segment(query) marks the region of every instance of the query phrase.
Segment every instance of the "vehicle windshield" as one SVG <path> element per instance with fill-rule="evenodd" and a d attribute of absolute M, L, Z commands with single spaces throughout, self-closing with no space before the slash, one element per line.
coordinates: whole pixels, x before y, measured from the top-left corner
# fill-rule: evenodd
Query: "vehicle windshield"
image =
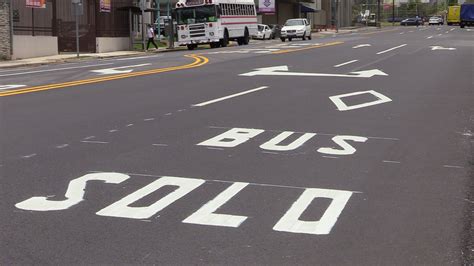
<path fill-rule="evenodd" d="M 288 20 L 285 24 L 285 26 L 297 26 L 304 25 L 303 21 L 301 20 Z"/>
<path fill-rule="evenodd" d="M 183 8 L 177 9 L 177 24 L 191 24 L 195 23 L 216 22 L 217 18 L 216 6 L 212 5 L 213 6 L 204 6 L 188 8 Z"/>
<path fill-rule="evenodd" d="M 257 30 L 261 32 L 262 31 L 264 30 L 264 26 L 262 25 L 258 25 L 258 29 Z"/>

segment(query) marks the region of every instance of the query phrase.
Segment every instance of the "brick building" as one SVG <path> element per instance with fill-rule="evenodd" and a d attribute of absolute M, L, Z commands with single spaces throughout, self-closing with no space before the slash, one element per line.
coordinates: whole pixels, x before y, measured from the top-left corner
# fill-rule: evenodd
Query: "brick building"
<path fill-rule="evenodd" d="M 0 0 L 0 60 L 3 59 L 10 59 L 11 57 L 11 38 L 10 11 L 10 6 L 7 0 Z"/>

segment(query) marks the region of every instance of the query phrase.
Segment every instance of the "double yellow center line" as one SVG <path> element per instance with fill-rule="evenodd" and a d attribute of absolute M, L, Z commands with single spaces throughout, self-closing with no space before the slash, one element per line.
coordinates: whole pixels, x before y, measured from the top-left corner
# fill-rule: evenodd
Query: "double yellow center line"
<path fill-rule="evenodd" d="M 165 68 L 155 69 L 142 71 L 116 75 L 103 77 L 80 80 L 68 82 L 52 84 L 30 87 L 22 89 L 7 91 L 0 92 L 0 97 L 16 95 L 49 90 L 69 87 L 102 82 L 121 79 L 127 78 L 154 74 L 173 71 L 194 68 L 202 66 L 208 63 L 209 59 L 203 56 L 194 54 L 185 56 L 194 59 L 194 62 L 185 65 Z"/>

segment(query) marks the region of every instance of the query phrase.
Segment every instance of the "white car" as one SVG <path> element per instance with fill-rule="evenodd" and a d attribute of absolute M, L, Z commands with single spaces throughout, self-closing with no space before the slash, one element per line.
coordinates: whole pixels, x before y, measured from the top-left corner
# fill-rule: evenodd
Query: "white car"
<path fill-rule="evenodd" d="M 437 16 L 432 16 L 434 17 L 430 17 L 429 21 L 429 25 L 443 25 L 444 23 L 444 22 L 442 18 Z"/>
<path fill-rule="evenodd" d="M 308 39 L 311 40 L 311 26 L 307 20 L 308 19 L 288 19 L 281 30 L 281 34 L 280 38 L 284 43 L 287 38 L 290 42 L 293 38 L 301 38 L 304 40 Z"/>
<path fill-rule="evenodd" d="M 272 35 L 272 29 L 267 25 L 262 24 L 258 24 L 257 27 L 257 33 L 253 36 L 251 36 L 255 39 L 260 39 L 264 40 L 267 39 L 271 39 Z"/>

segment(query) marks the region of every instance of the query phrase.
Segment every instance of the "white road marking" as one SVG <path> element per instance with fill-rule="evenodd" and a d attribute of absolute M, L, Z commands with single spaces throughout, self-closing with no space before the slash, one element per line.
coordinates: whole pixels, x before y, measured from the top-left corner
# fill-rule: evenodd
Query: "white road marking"
<path fill-rule="evenodd" d="M 430 39 L 434 37 L 432 36 L 430 36 L 425 39 Z"/>
<path fill-rule="evenodd" d="M 404 32 L 400 32 L 400 35 L 406 33 Z"/>
<path fill-rule="evenodd" d="M 186 109 L 179 109 L 178 112 L 182 112 L 187 110 Z"/>
<path fill-rule="evenodd" d="M 247 94 L 269 88 L 267 86 L 263 86 L 261 87 L 260 87 L 242 92 L 230 95 L 212 100 L 197 104 L 192 105 L 194 106 L 201 107 L 205 106 L 218 102 L 226 100 L 232 98 Z"/>
<path fill-rule="evenodd" d="M 409 31 L 409 33 L 413 33 L 415 31 Z"/>
<path fill-rule="evenodd" d="M 392 100 L 386 96 L 373 90 L 368 90 L 370 91 L 362 91 L 344 94 L 332 96 L 328 98 L 335 104 L 339 111 L 345 111 L 357 109 L 380 104 L 385 103 L 393 101 Z M 371 94 L 377 98 L 377 100 L 369 102 L 353 105 L 350 106 L 343 102 L 342 99 L 343 98 L 357 95 L 361 95 L 362 94 Z"/>
<path fill-rule="evenodd" d="M 337 68 L 339 67 L 353 63 L 359 61 L 357 60 L 350 60 L 352 61 L 349 61 L 333 66 Z"/>
<path fill-rule="evenodd" d="M 102 69 L 96 70 L 92 70 L 90 71 L 96 73 L 99 75 L 105 75 L 118 74 L 129 73 L 133 71 L 134 70 L 129 68 L 132 68 L 151 65 L 151 63 L 147 63 L 143 64 L 133 65 L 128 66 L 124 66 L 112 68 Z M 117 70 L 119 69 L 126 69 L 124 70 Z"/>
<path fill-rule="evenodd" d="M 57 145 L 56 148 L 61 149 L 69 146 L 69 144 L 64 144 L 60 145 Z"/>
<path fill-rule="evenodd" d="M 173 114 L 171 113 L 166 113 L 165 116 L 169 116 Z"/>
<path fill-rule="evenodd" d="M 117 129 L 113 129 L 108 131 L 109 133 L 113 133 L 119 131 Z"/>
<path fill-rule="evenodd" d="M 438 34 L 438 36 L 442 36 L 442 34 Z"/>
<path fill-rule="evenodd" d="M 27 159 L 31 158 L 37 155 L 36 153 L 32 153 L 34 154 L 24 155 L 26 156 L 21 156 L 22 158 Z"/>
<path fill-rule="evenodd" d="M 384 163 L 390 163 L 399 164 L 402 162 L 396 161 L 383 160 Z"/>
<path fill-rule="evenodd" d="M 289 151 L 294 150 L 300 147 L 309 140 L 315 136 L 316 136 L 316 133 L 305 133 L 297 139 L 295 140 L 291 143 L 284 145 L 280 145 L 281 141 L 282 142 L 290 136 L 294 134 L 294 132 L 290 131 L 284 131 L 275 137 L 259 146 L 261 149 L 275 151 Z"/>
<path fill-rule="evenodd" d="M 126 127 L 130 127 L 134 125 L 135 124 L 130 124 L 126 125 Z"/>
<path fill-rule="evenodd" d="M 100 144 L 107 144 L 110 142 L 96 141 L 82 141 L 80 142 L 85 143 Z"/>
<path fill-rule="evenodd" d="M 329 234 L 332 228 L 336 223 L 340 215 L 345 207 L 353 192 L 346 191 L 311 188 L 304 191 L 301 195 L 292 205 L 282 218 L 277 222 L 272 230 L 285 232 L 324 235 Z M 332 201 L 318 221 L 304 221 L 299 219 L 304 212 L 315 199 L 318 198 L 332 199 Z"/>
<path fill-rule="evenodd" d="M 369 47 L 372 45 L 370 44 L 361 44 L 359 45 L 354 46 L 351 48 L 356 49 L 364 47 Z"/>
<path fill-rule="evenodd" d="M 0 85 L 0 91 L 2 90 L 6 90 L 19 88 L 26 87 L 26 85 L 18 85 L 14 84 L 16 85 L 10 84 L 12 85 Z"/>
<path fill-rule="evenodd" d="M 169 145 L 165 144 L 151 144 L 154 146 L 166 147 Z"/>
<path fill-rule="evenodd" d="M 451 31 L 456 30 L 454 29 L 456 28 L 452 28 L 452 29 L 449 30 Z"/>
<path fill-rule="evenodd" d="M 446 34 L 450 32 L 448 31 L 445 32 Z"/>
<path fill-rule="evenodd" d="M 279 153 L 275 152 L 262 151 L 262 153 L 275 155 L 279 155 Z"/>
<path fill-rule="evenodd" d="M 89 140 L 95 138 L 95 136 L 87 136 L 89 137 L 85 137 L 84 140 Z"/>
<path fill-rule="evenodd" d="M 431 50 L 456 50 L 456 48 L 448 48 L 440 46 L 430 46 Z"/>
<path fill-rule="evenodd" d="M 379 56 L 379 54 L 383 54 L 393 50 L 398 49 L 407 45 L 408 44 L 404 44 L 394 47 L 388 49 L 377 53 Z"/>
<path fill-rule="evenodd" d="M 138 59 L 145 59 L 159 57 L 162 55 L 156 55 L 154 56 L 149 56 L 135 57 L 127 58 L 123 58 L 115 59 L 118 61 L 135 60 Z"/>
<path fill-rule="evenodd" d="M 210 147 L 206 147 L 207 149 L 212 150 L 218 150 L 222 151 L 225 149 L 221 148 L 216 148 Z"/>
<path fill-rule="evenodd" d="M 447 165 L 443 165 L 443 167 L 448 168 L 455 168 L 462 169 L 465 168 L 461 166 Z"/>
<path fill-rule="evenodd" d="M 20 75 L 24 75 L 38 73 L 52 72 L 59 71 L 67 70 L 84 68 L 88 68 L 100 66 L 111 65 L 115 63 L 105 63 L 103 64 L 99 64 L 83 66 L 70 67 L 51 69 L 40 70 L 34 71 L 29 71 L 25 72 L 17 73 L 6 74 L 0 75 L 0 77 L 13 76 Z"/>
<path fill-rule="evenodd" d="M 329 156 L 321 156 L 325 158 L 335 159 L 339 159 L 339 157 Z"/>
<path fill-rule="evenodd" d="M 215 213 L 217 210 L 230 200 L 237 194 L 247 186 L 250 183 L 236 182 L 214 198 L 214 199 L 208 202 L 202 207 L 198 210 L 181 222 L 185 223 L 216 226 L 229 227 L 237 228 L 249 217 L 243 216 L 224 214 L 219 214 Z"/>
<path fill-rule="evenodd" d="M 258 68 L 251 72 L 240 74 L 240 76 L 295 76 L 318 77 L 339 77 L 362 78 L 370 78 L 378 75 L 383 76 L 387 76 L 389 75 L 377 69 L 367 70 L 363 71 L 351 72 L 348 74 L 338 74 L 316 73 L 289 72 L 288 66 L 284 65 L 283 66 L 279 66 L 262 68 Z"/>
<path fill-rule="evenodd" d="M 147 119 L 143 119 L 143 121 L 152 121 L 156 119 L 154 118 L 145 118 Z"/>

